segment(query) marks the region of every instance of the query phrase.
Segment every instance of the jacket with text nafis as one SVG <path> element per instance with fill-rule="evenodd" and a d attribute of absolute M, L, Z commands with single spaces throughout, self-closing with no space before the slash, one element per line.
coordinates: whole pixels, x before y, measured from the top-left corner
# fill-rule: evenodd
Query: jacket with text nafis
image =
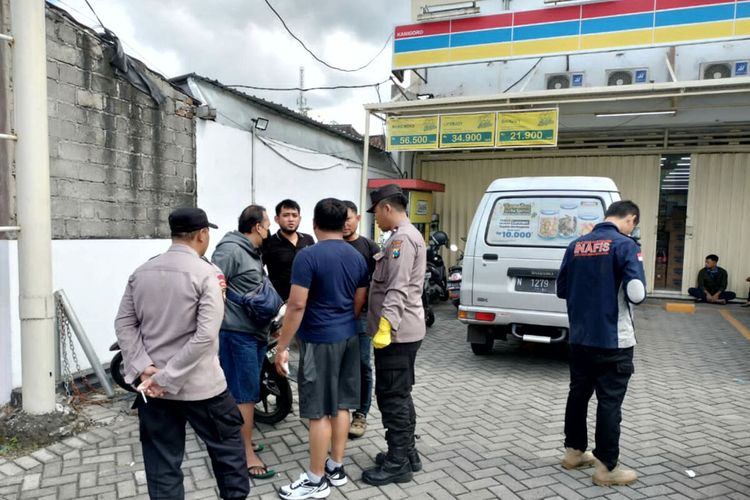
<path fill-rule="evenodd" d="M 645 300 L 645 277 L 640 248 L 634 240 L 622 234 L 612 222 L 604 222 L 597 225 L 592 232 L 574 241 L 567 249 L 563 259 L 557 281 L 557 296 L 566 300 L 570 327 L 569 344 L 605 348 L 627 348 L 636 345 L 632 306 Z"/>

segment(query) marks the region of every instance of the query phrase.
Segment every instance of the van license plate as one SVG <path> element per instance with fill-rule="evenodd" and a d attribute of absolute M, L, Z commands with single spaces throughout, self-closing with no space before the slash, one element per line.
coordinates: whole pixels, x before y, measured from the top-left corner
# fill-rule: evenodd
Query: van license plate
<path fill-rule="evenodd" d="M 524 277 L 516 277 L 515 291 L 538 293 L 555 294 L 556 290 L 556 280 L 551 279 Z"/>

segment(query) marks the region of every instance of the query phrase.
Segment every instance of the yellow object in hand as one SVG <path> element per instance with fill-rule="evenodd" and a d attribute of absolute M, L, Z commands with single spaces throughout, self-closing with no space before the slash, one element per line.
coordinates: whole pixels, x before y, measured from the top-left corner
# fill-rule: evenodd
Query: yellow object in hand
<path fill-rule="evenodd" d="M 391 343 L 391 326 L 389 322 L 386 318 L 382 317 L 381 316 L 378 329 L 372 340 L 373 348 L 378 349 L 383 348 L 387 346 Z"/>

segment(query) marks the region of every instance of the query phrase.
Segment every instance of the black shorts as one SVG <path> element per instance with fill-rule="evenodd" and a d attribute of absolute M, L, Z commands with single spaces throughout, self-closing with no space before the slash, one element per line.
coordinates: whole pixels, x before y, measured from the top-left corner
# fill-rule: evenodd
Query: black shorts
<path fill-rule="evenodd" d="M 298 384 L 300 415 L 302 418 L 317 419 L 327 416 L 336 416 L 339 410 L 349 410 L 358 409 L 360 402 L 360 365 L 359 336 L 355 335 L 345 340 L 333 344 L 300 342 L 300 358 L 298 376 Z"/>

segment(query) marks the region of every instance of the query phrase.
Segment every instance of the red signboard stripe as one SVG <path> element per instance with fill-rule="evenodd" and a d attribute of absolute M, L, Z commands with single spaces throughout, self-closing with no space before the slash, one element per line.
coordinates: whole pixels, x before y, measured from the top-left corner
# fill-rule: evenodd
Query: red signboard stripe
<path fill-rule="evenodd" d="M 507 28 L 513 25 L 513 13 L 506 13 L 508 14 L 503 14 L 461 19 L 453 20 L 451 23 L 451 33 L 468 31 L 501 28 Z"/>
<path fill-rule="evenodd" d="M 395 39 L 411 38 L 416 37 L 440 34 L 448 34 L 450 31 L 450 21 L 441 21 L 437 22 L 397 26 L 395 30 Z"/>
<path fill-rule="evenodd" d="M 736 2 L 730 0 L 656 0 L 656 10 L 661 10 L 688 7 L 703 6 L 719 4 L 732 4 Z"/>
<path fill-rule="evenodd" d="M 570 6 L 566 7 L 554 8 L 515 12 L 514 21 L 514 26 L 534 24 L 539 24 L 563 21 L 580 20 L 580 6 Z"/>
<path fill-rule="evenodd" d="M 586 5 L 582 5 L 582 18 L 586 19 L 626 14 L 640 13 L 645 12 L 653 12 L 656 0 L 627 0 L 625 1 L 618 1 L 608 2 Z"/>

